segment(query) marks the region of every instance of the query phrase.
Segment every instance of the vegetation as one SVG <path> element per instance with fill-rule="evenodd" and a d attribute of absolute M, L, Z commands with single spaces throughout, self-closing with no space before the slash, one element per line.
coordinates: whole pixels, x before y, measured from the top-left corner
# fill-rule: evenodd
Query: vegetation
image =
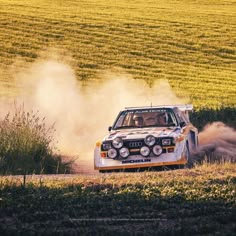
<path fill-rule="evenodd" d="M 63 163 L 60 156 L 54 153 L 55 146 L 53 144 L 53 136 L 54 128 L 53 126 L 47 127 L 44 122 L 44 118 L 40 120 L 40 116 L 32 111 L 27 113 L 22 105 L 18 107 L 15 107 L 15 112 L 12 116 L 9 112 L 1 122 L 0 120 L 0 174 L 26 174 L 59 173 L 66 173 L 70 171 L 70 163 Z"/>
<path fill-rule="evenodd" d="M 201 131 L 206 124 L 218 121 L 224 122 L 227 125 L 233 128 L 236 128 L 236 109 L 232 107 L 223 107 L 216 109 L 202 108 L 190 114 L 190 119 L 193 124 Z"/>
<path fill-rule="evenodd" d="M 205 164 L 191 169 L 157 172 L 129 173 L 116 173 L 104 175 L 78 176 L 28 176 L 24 186 L 21 177 L 0 177 L 0 235 L 10 234 L 55 234 L 112 235 L 142 235 L 146 234 L 165 235 L 234 235 L 236 228 L 236 181 L 235 164 L 226 163 L 219 165 L 211 165 Z"/>
<path fill-rule="evenodd" d="M 96 79 L 97 73 L 103 70 L 120 67 L 135 78 L 144 80 L 151 85 L 156 80 L 167 79 L 175 92 L 180 97 L 189 96 L 197 111 L 192 120 L 198 127 L 210 121 L 221 120 L 235 127 L 236 101 L 235 38 L 236 20 L 235 16 L 236 5 L 234 0 L 187 0 L 151 0 L 121 1 L 99 0 L 62 1 L 58 0 L 0 0 L 0 97 L 18 94 L 11 69 L 21 70 L 29 66 L 51 48 L 56 49 L 62 59 L 74 67 L 78 79 L 85 82 Z M 161 235 L 233 235 L 236 231 L 236 183 L 235 164 L 223 164 L 221 165 L 204 165 L 191 169 L 159 172 L 129 173 L 93 176 L 50 176 L 0 177 L 0 234 L 57 234 L 118 235 L 150 234 Z M 51 134 L 53 127 L 47 129 L 36 113 L 26 113 L 19 109 L 13 117 L 6 116 L 0 125 L 0 173 L 5 174 L 12 172 L 26 175 L 26 167 L 23 161 L 27 159 L 27 169 L 31 173 L 66 172 L 67 168 L 53 152 Z"/>
<path fill-rule="evenodd" d="M 234 0 L 223 0 L 219 1 L 213 0 L 199 1 L 191 0 L 187 1 L 183 0 L 175 1 L 168 0 L 150 1 L 139 0 L 135 1 L 122 0 L 114 2 L 108 0 L 54 1 L 44 0 L 40 1 L 36 0 L 29 1 L 25 0 L 0 0 L 0 56 L 1 80 L 3 85 L 2 94 L 11 91 L 18 92 L 13 88 L 7 68 L 13 65 L 21 65 L 19 69 L 26 67 L 40 56 L 42 51 L 46 51 L 50 48 L 56 48 L 60 54 L 63 61 L 67 56 L 71 58 L 69 62 L 76 71 L 78 79 L 83 80 L 95 79 L 98 71 L 116 67 L 121 67 L 135 78 L 145 80 L 149 83 L 161 79 L 167 79 L 178 96 L 189 96 L 195 107 L 218 108 L 223 105 L 227 107 L 235 107 L 236 102 L 235 39 L 235 29 L 236 21 L 235 17 L 236 7 Z"/>

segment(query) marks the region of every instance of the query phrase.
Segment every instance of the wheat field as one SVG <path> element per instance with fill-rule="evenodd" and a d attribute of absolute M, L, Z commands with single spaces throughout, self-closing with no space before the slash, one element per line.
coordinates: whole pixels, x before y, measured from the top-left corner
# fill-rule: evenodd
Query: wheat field
<path fill-rule="evenodd" d="M 236 99 L 236 0 L 230 0 L 157 0 L 136 0 L 132 1 L 128 0 L 113 1 L 109 0 L 70 0 L 66 1 L 58 0 L 51 1 L 47 0 L 0 0 L 0 80 L 1 84 L 0 96 L 7 96 L 18 92 L 13 83 L 13 77 L 10 71 L 13 66 L 19 70 L 23 69 L 39 58 L 42 53 L 55 49 L 62 56 L 70 56 L 70 64 L 76 72 L 77 80 L 90 81 L 96 80 L 99 71 L 115 68 L 121 68 L 136 79 L 141 79 L 152 85 L 153 81 L 163 79 L 168 80 L 173 89 L 178 96 L 189 96 L 191 102 L 197 107 L 217 108 L 222 106 L 235 107 Z"/>

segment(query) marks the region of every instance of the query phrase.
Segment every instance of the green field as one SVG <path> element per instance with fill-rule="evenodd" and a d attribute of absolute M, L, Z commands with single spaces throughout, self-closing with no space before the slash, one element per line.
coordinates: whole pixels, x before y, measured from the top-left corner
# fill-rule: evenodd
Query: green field
<path fill-rule="evenodd" d="M 64 235 L 163 235 L 222 235 L 226 236 L 234 235 L 236 228 L 236 181 L 235 164 L 205 165 L 192 169 L 158 172 L 128 173 L 120 173 L 85 176 L 80 175 L 38 176 L 28 176 L 24 185 L 22 176 L 8 177 L 0 177 L 0 235 L 12 235 L 16 234 L 23 235 L 53 235 L 57 234 Z"/>
<path fill-rule="evenodd" d="M 197 107 L 209 107 L 213 108 L 221 106 L 235 107 L 236 99 L 236 0 L 187 0 L 157 0 L 137 0 L 133 1 L 125 0 L 116 1 L 106 0 L 72 0 L 68 1 L 54 0 L 29 1 L 23 0 L 0 0 L 0 64 L 1 72 L 0 77 L 1 85 L 0 96 L 17 93 L 17 89 L 13 85 L 13 77 L 10 71 L 14 67 L 15 71 L 25 68 L 40 57 L 43 52 L 52 52 L 52 49 L 57 51 L 63 60 L 70 64 L 76 72 L 78 80 L 92 80 L 97 79 L 97 72 L 118 67 L 130 74 L 136 79 L 142 79 L 151 84 L 154 80 L 167 79 L 178 96 L 189 96 L 192 103 Z"/>

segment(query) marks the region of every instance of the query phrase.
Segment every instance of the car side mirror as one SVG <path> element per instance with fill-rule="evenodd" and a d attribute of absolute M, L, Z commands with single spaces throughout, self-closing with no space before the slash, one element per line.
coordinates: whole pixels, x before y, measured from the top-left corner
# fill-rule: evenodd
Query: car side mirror
<path fill-rule="evenodd" d="M 183 127 L 187 125 L 186 124 L 183 120 L 181 123 L 180 121 L 180 127 L 183 128 Z"/>
<path fill-rule="evenodd" d="M 108 129 L 108 131 L 111 131 L 112 127 L 113 126 L 109 126 Z"/>

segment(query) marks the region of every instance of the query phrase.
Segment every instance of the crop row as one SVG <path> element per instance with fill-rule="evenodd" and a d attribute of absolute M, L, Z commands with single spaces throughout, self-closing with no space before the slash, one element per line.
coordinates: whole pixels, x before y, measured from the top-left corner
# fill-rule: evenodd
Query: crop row
<path fill-rule="evenodd" d="M 146 1 L 139 0 L 132 2 L 124 0 L 111 4 L 109 0 L 70 1 L 70 4 L 55 1 L 51 3 L 47 1 L 34 2 L 23 1 L 0 1 L 0 69 L 13 64 L 17 58 L 25 59 L 26 64 L 34 62 L 41 54 L 49 48 L 58 48 L 63 54 L 67 53 L 72 56 L 71 62 L 75 68 L 78 79 L 87 80 L 97 77 L 97 72 L 115 67 L 121 67 L 135 78 L 151 81 L 167 78 L 175 91 L 186 90 L 191 96 L 191 102 L 198 106 L 202 104 L 211 107 L 215 107 L 222 103 L 228 106 L 234 106 L 236 101 L 235 95 L 236 79 L 235 63 L 236 59 L 235 50 L 235 29 L 236 21 L 233 12 L 235 8 L 234 0 L 220 3 L 189 1 L 191 2 L 179 1 L 174 3 L 170 1 Z M 0 81 L 5 81 L 8 75 L 7 73 L 1 73 Z"/>

